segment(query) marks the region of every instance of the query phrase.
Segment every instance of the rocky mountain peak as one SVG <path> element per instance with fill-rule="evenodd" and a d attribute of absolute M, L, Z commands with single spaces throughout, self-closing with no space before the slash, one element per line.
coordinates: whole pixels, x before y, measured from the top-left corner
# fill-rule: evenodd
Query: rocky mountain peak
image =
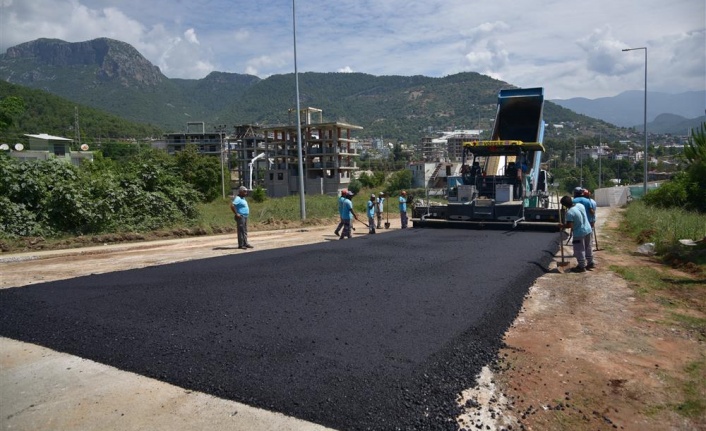
<path fill-rule="evenodd" d="M 40 66 L 68 67 L 77 66 L 97 66 L 96 77 L 98 81 L 105 81 L 118 80 L 124 87 L 137 86 L 152 86 L 158 84 L 166 79 L 158 67 L 154 66 L 129 44 L 108 38 L 101 38 L 88 41 L 72 43 L 56 39 L 39 39 L 9 48 L 4 56 L 4 60 L 27 60 L 35 62 Z"/>

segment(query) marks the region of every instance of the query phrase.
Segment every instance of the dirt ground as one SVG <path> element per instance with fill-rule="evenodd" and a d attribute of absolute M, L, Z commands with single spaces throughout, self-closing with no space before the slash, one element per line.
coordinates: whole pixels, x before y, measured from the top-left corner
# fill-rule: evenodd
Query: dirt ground
<path fill-rule="evenodd" d="M 684 277 L 703 289 L 705 278 L 663 267 L 652 258 L 636 254 L 637 245 L 618 236 L 613 229 L 620 218 L 599 208 L 598 220 L 612 220 L 612 224 L 601 228 L 598 235 L 600 251 L 596 252 L 597 269 L 584 274 L 563 274 L 555 270 L 537 280 L 525 301 L 521 313 L 505 336 L 506 345 L 495 368 L 495 406 L 502 423 L 528 430 L 706 430 L 706 418 L 702 415 L 688 419 L 676 413 L 685 399 L 688 364 L 702 363 L 706 357 L 703 336 L 669 324 L 670 309 L 643 298 L 625 280 L 614 273 L 610 268 L 647 266 L 660 267 L 675 276 Z M 706 317 L 702 302 L 692 312 L 698 319 Z M 696 379 L 706 380 L 702 367 Z M 571 246 L 565 246 L 565 254 L 571 256 Z M 704 401 L 706 392 L 694 395 Z M 571 264 L 567 269 L 575 265 L 575 259 L 568 257 Z"/>
<path fill-rule="evenodd" d="M 630 285 L 611 270 L 611 266 L 659 265 L 652 258 L 635 254 L 636 245 L 617 236 L 610 226 L 599 226 L 600 251 L 596 252 L 597 270 L 582 274 L 565 274 L 555 267 L 535 282 L 525 301 L 522 311 L 505 337 L 507 347 L 500 352 L 499 359 L 479 376 L 479 386 L 468 390 L 458 402 L 466 408 L 466 414 L 458 418 L 460 429 L 593 430 L 687 430 L 706 429 L 704 417 L 686 419 L 673 408 L 684 400 L 677 383 L 685 378 L 687 364 L 706 360 L 706 351 L 702 337 L 664 323 L 665 309 L 641 298 Z M 0 254 L 0 288 L 5 288 L 124 269 L 171 263 L 185 260 L 248 252 L 236 249 L 234 234 L 206 237 L 195 237 L 135 244 L 106 245 L 77 249 L 7 254 Z M 299 245 L 336 239 L 332 225 L 250 233 L 256 250 Z M 599 208 L 598 220 L 617 220 L 611 209 Z M 0 364 L 6 379 L 8 359 L 4 355 Z M 565 246 L 566 260 L 574 264 L 570 246 Z M 392 220 L 391 230 L 399 228 L 399 220 Z M 365 228 L 359 225 L 356 234 L 365 234 Z M 703 307 L 696 317 L 705 318 Z M 697 280 L 699 276 L 679 273 Z"/>

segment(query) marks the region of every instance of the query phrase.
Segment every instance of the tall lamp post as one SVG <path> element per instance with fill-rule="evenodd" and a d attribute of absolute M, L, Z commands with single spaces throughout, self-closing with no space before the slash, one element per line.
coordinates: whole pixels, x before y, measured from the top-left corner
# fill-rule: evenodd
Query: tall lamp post
<path fill-rule="evenodd" d="M 644 126 L 643 130 L 644 136 L 644 173 L 643 196 L 647 194 L 648 170 L 648 148 L 647 125 L 647 120 L 646 116 L 647 112 L 647 47 L 640 47 L 638 48 L 629 48 L 621 50 L 624 52 L 638 50 L 644 50 L 645 65 L 644 66 L 644 115 L 643 120 Z"/>
<path fill-rule="evenodd" d="M 301 129 L 301 113 L 300 106 L 299 87 L 297 63 L 296 36 L 296 23 L 295 0 L 292 0 L 293 12 L 293 30 L 294 58 L 295 78 L 296 98 L 297 120 L 297 138 L 298 160 L 299 187 L 300 203 L 300 213 L 302 221 L 306 219 L 306 208 L 305 201 L 304 180 L 303 157 Z"/>

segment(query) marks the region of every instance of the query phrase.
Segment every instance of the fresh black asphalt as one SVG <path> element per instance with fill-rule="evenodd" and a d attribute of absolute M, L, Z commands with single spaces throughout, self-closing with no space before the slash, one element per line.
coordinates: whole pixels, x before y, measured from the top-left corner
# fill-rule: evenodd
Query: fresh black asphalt
<path fill-rule="evenodd" d="M 505 332 L 516 316 L 531 283 L 544 272 L 558 247 L 558 237 L 549 233 L 423 229 L 410 229 L 304 246 L 260 251 L 235 251 L 232 255 L 72 279 L 0 291 L 0 335 L 44 346 L 190 389 L 268 409 L 341 430 L 455 430 L 456 396 L 464 389 L 474 386 L 475 375 L 495 358 Z"/>

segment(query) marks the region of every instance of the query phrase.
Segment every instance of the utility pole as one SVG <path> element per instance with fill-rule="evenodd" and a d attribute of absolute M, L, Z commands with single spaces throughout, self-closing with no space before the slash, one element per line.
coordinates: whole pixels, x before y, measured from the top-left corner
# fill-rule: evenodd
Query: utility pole
<path fill-rule="evenodd" d="M 599 168 L 599 176 L 598 187 L 601 188 L 602 184 L 602 134 L 599 133 L 599 146 L 598 150 Z"/>
<path fill-rule="evenodd" d="M 576 139 L 574 136 L 574 168 L 576 168 L 577 164 L 577 146 Z"/>
<path fill-rule="evenodd" d="M 220 152 L 221 172 L 222 194 L 222 198 L 225 199 L 225 190 L 224 167 L 224 152 L 223 143 L 224 141 L 223 136 L 225 131 L 227 127 L 226 125 L 216 125 L 216 130 L 219 135 L 220 141 Z"/>
<path fill-rule="evenodd" d="M 75 139 L 80 149 L 81 143 L 81 138 L 79 124 L 79 114 L 77 106 L 75 106 L 75 120 L 74 129 L 75 135 Z"/>

